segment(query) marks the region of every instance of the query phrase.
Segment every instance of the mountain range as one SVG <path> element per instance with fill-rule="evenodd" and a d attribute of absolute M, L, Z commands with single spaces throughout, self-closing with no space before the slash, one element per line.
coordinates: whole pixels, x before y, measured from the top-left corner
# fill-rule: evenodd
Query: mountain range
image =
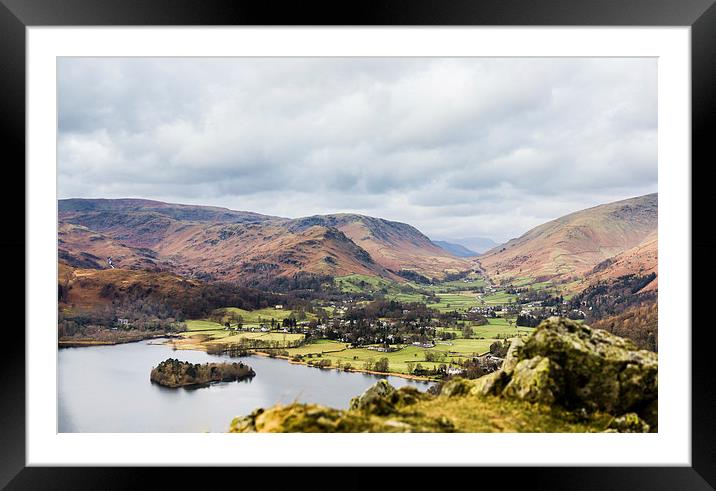
<path fill-rule="evenodd" d="M 409 224 L 364 215 L 343 213 L 294 218 L 286 218 L 217 207 L 175 204 L 139 199 L 59 199 L 58 256 L 62 262 L 74 268 L 109 269 L 114 268 L 165 271 L 191 278 L 232 281 L 250 285 L 305 273 L 322 276 L 341 276 L 354 273 L 385 278 L 401 282 L 416 275 L 436 280 L 444 279 L 448 275 L 472 270 L 482 271 L 494 281 L 503 282 L 519 278 L 573 282 L 583 285 L 626 274 L 656 272 L 658 243 L 657 238 L 658 199 L 656 193 L 578 211 L 543 224 L 478 256 L 467 238 L 460 242 L 434 241 Z"/>
<path fill-rule="evenodd" d="M 321 215 L 292 219 L 213 207 L 183 205 L 133 199 L 102 200 L 98 199 L 68 199 L 59 201 L 59 258 L 74 267 L 118 267 L 134 269 L 156 268 L 203 279 L 235 281 L 249 283 L 268 278 L 288 277 L 300 272 L 320 275 L 339 276 L 353 273 L 384 277 L 402 282 L 401 273 L 414 272 L 434 279 L 472 268 L 471 262 L 454 256 L 431 242 L 429 238 L 408 224 L 355 214 Z"/>

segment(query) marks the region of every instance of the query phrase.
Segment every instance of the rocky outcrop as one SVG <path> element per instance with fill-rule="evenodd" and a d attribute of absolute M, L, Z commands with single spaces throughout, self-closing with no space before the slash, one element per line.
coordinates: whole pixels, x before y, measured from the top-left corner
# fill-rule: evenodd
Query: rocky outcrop
<path fill-rule="evenodd" d="M 352 399 L 349 410 L 338 410 L 315 404 L 304 404 L 278 405 L 268 409 L 259 409 L 247 416 L 236 418 L 231 423 L 230 432 L 346 432 L 350 433 L 365 432 L 451 432 L 455 431 L 453 424 L 445 417 L 434 418 L 410 411 L 408 407 L 430 396 L 412 387 L 403 387 L 397 390 L 385 380 L 380 380 L 361 395 Z"/>
<path fill-rule="evenodd" d="M 425 397 L 425 394 L 413 387 L 407 386 L 397 390 L 383 378 L 374 385 L 366 390 L 362 395 L 353 398 L 350 402 L 350 410 L 367 412 L 378 415 L 387 415 L 395 412 L 399 409 L 412 404 Z"/>
<path fill-rule="evenodd" d="M 349 433 L 379 432 L 396 433 L 421 432 L 452 432 L 456 430 L 447 418 L 429 418 L 381 417 L 358 411 L 348 410 L 339 410 L 315 404 L 301 404 L 295 403 L 287 406 L 278 405 L 268 409 L 259 409 L 247 416 L 236 418 L 231 423 L 230 432 L 239 433 L 245 432 L 316 433 L 338 432 Z"/>
<path fill-rule="evenodd" d="M 454 378 L 445 382 L 437 395 L 423 393 L 412 387 L 395 388 L 383 379 L 351 401 L 348 410 L 337 410 L 317 405 L 295 404 L 254 411 L 251 415 L 235 419 L 231 425 L 231 432 L 366 432 L 537 431 L 559 432 L 570 431 L 644 432 L 657 430 L 658 361 L 655 353 L 639 349 L 630 341 L 567 319 L 551 318 L 542 323 L 524 343 L 521 339 L 513 340 L 500 370 L 475 380 Z"/>
<path fill-rule="evenodd" d="M 255 373 L 252 368 L 242 363 L 217 363 L 195 364 L 170 358 L 162 362 L 150 372 L 150 380 L 154 383 L 173 388 L 206 386 L 212 382 L 224 382 L 235 381 L 254 377 Z"/>
<path fill-rule="evenodd" d="M 476 381 L 471 393 L 483 395 L 498 395 L 546 404 L 556 404 L 571 410 L 601 411 L 618 416 L 633 413 L 646 422 L 652 430 L 657 427 L 658 359 L 656 353 L 639 349 L 631 341 L 568 319 L 550 318 L 542 323 L 524 343 L 513 344 L 510 349 L 502 369 Z"/>

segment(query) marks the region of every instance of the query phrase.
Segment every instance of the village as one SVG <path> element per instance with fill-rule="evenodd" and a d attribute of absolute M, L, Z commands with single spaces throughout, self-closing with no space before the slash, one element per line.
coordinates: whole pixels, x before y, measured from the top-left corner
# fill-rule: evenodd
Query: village
<path fill-rule="evenodd" d="M 438 379 L 456 375 L 476 377 L 499 368 L 511 339 L 527 335 L 545 318 L 556 315 L 582 319 L 585 313 L 572 307 L 571 302 L 551 289 L 533 289 L 528 287 L 495 286 L 472 274 L 469 278 L 442 284 L 415 285 L 409 293 L 404 285 L 371 285 L 358 278 L 348 278 L 351 286 L 360 285 L 361 289 L 349 288 L 345 279 L 337 282 L 344 290 L 329 298 L 315 298 L 307 308 L 290 308 L 282 303 L 253 312 L 230 307 L 216 310 L 208 319 L 186 321 L 181 342 L 171 341 L 179 348 L 190 348 L 239 354 L 260 353 L 319 368 L 352 371 L 382 372 L 406 376 Z"/>

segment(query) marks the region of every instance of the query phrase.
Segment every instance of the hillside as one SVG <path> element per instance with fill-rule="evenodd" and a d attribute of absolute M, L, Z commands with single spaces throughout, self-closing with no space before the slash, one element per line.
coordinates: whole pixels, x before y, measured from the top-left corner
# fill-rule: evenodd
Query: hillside
<path fill-rule="evenodd" d="M 88 253 L 105 260 L 111 249 L 108 242 L 128 249 L 121 251 L 123 257 L 131 257 L 130 250 L 142 250 L 177 273 L 209 280 L 224 280 L 255 284 L 278 278 L 288 278 L 300 273 L 335 276 L 362 274 L 399 280 L 398 272 L 407 269 L 429 277 L 441 277 L 450 272 L 464 271 L 470 268 L 470 263 L 454 256 L 432 243 L 429 238 L 410 225 L 361 215 L 341 214 L 289 219 L 221 208 L 172 204 L 137 199 L 105 200 L 72 199 L 59 201 L 59 217 L 61 229 L 69 230 L 73 224 L 105 238 L 108 244 L 95 250 L 88 248 L 88 240 L 66 241 L 63 254 L 69 258 L 81 258 Z M 93 267 L 91 262 L 73 261 L 76 266 Z"/>
<path fill-rule="evenodd" d="M 187 280 L 168 273 L 160 273 L 145 271 L 134 271 L 123 269 L 94 269 L 74 268 L 61 261 L 58 272 L 59 302 L 61 310 L 70 310 L 74 312 L 93 312 L 112 305 L 112 302 L 125 296 L 135 297 L 139 291 L 150 292 L 146 298 L 180 298 L 187 296 L 186 292 L 199 288 L 200 283 L 195 280 Z"/>
<path fill-rule="evenodd" d="M 631 307 L 620 314 L 591 323 L 594 328 L 602 329 L 612 333 L 632 340 L 638 346 L 642 349 L 646 349 L 657 352 L 658 350 L 658 302 L 652 302 Z"/>
<path fill-rule="evenodd" d="M 408 270 L 417 272 L 424 276 L 442 278 L 446 272 L 456 272 L 470 269 L 470 263 L 454 256 L 433 243 L 430 239 L 414 227 L 407 224 L 383 219 L 353 214 L 336 214 L 309 217 L 291 221 L 291 226 L 300 228 L 314 224 L 337 228 L 359 246 L 367 251 L 374 260 L 383 267 L 392 271 Z"/>
<path fill-rule="evenodd" d="M 288 277 L 300 272 L 321 275 L 339 276 L 353 273 L 377 276 L 391 276 L 365 252 L 340 231 L 334 228 L 315 226 L 299 230 L 286 227 L 284 222 L 270 222 L 265 224 L 241 225 L 191 226 L 175 236 L 167 238 L 154 248 L 160 256 L 170 258 L 175 261 L 178 272 L 222 280 L 250 282 L 277 277 Z"/>
<path fill-rule="evenodd" d="M 58 257 L 71 266 L 83 268 L 108 269 L 114 268 L 135 269 L 155 269 L 159 267 L 156 253 L 152 250 L 127 246 L 103 234 L 90 230 L 84 226 L 67 223 L 61 223 L 58 228 Z M 112 265 L 107 261 L 111 257 Z"/>
<path fill-rule="evenodd" d="M 655 260 L 658 205 L 657 193 L 593 207 L 567 215 L 534 228 L 523 235 L 487 252 L 479 258 L 479 263 L 493 279 L 499 282 L 522 277 L 565 280 L 586 274 L 601 262 L 621 254 L 627 254 L 614 263 L 615 268 L 604 268 L 603 275 L 618 275 L 626 269 L 648 269 Z M 644 241 L 644 246 L 635 253 L 626 252 L 640 246 Z M 653 243 L 648 241 L 649 237 L 653 237 Z"/>
<path fill-rule="evenodd" d="M 188 279 L 166 272 L 119 269 L 92 269 L 74 268 L 61 261 L 58 270 L 58 296 L 60 312 L 67 317 L 82 317 L 102 323 L 100 317 L 105 316 L 109 319 L 119 316 L 137 319 L 199 318 L 220 307 L 230 305 L 251 310 L 265 307 L 284 301 L 280 296 L 251 289 L 218 283 L 205 283 L 195 279 Z"/>
<path fill-rule="evenodd" d="M 657 231 L 655 230 L 636 246 L 603 261 L 598 264 L 585 276 L 579 285 L 585 287 L 596 282 L 631 274 L 643 276 L 653 273 L 658 275 L 658 244 Z M 640 292 L 656 291 L 658 287 L 658 277 L 643 288 Z"/>

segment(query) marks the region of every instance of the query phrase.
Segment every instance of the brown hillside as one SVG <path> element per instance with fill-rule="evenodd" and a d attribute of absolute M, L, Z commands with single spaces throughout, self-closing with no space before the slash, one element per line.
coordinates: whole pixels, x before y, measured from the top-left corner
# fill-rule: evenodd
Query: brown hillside
<path fill-rule="evenodd" d="M 134 269 L 154 269 L 158 267 L 157 254 L 152 250 L 131 247 L 123 244 L 103 234 L 90 230 L 83 226 L 66 223 L 61 223 L 58 228 L 58 258 L 73 266 L 84 268 L 111 269 L 107 259 L 111 257 L 113 266 L 117 268 Z"/>
<path fill-rule="evenodd" d="M 249 283 L 259 278 L 290 276 L 300 272 L 336 276 L 355 273 L 400 279 L 394 273 L 402 269 L 413 270 L 425 276 L 440 277 L 446 273 L 467 270 L 472 265 L 467 261 L 456 258 L 433 244 L 426 236 L 407 224 L 358 215 L 344 214 L 288 219 L 211 207 L 169 204 L 145 200 L 60 200 L 60 223 L 83 226 L 125 246 L 150 250 L 159 260 L 172 264 L 175 272 L 182 274 L 193 274 L 201 278 L 237 281 Z M 80 257 L 88 251 L 86 242 L 77 241 L 66 245 L 68 255 Z M 90 266 L 89 262 L 76 264 L 82 266 Z"/>
<path fill-rule="evenodd" d="M 58 275 L 58 294 L 60 313 L 67 318 L 80 318 L 93 319 L 104 326 L 116 316 L 142 320 L 201 318 L 217 308 L 229 305 L 248 310 L 263 308 L 278 303 L 287 303 L 284 296 L 221 282 L 205 282 L 195 279 L 187 279 L 167 272 L 117 269 L 76 269 L 60 261 Z"/>
<path fill-rule="evenodd" d="M 179 298 L 185 295 L 187 291 L 201 287 L 200 281 L 188 280 L 169 273 L 121 269 L 76 269 L 60 261 L 58 272 L 58 286 L 65 292 L 60 299 L 60 307 L 63 311 L 68 309 L 74 312 L 93 312 L 106 306 L 110 306 L 114 300 L 124 293 L 130 292 L 135 289 L 151 290 L 155 296 Z M 110 287 L 113 294 L 107 293 Z"/>
<path fill-rule="evenodd" d="M 654 291 L 658 290 L 658 244 L 657 231 L 653 230 L 640 244 L 598 264 L 585 276 L 581 283 L 584 287 L 597 282 L 632 274 L 643 276 L 653 273 L 657 274 L 657 278 L 644 287 L 640 292 Z"/>
<path fill-rule="evenodd" d="M 637 246 L 653 233 L 656 239 L 658 206 L 657 193 L 594 207 L 567 215 L 534 228 L 523 235 L 489 251 L 479 258 L 479 262 L 491 277 L 498 281 L 521 277 L 567 279 L 587 273 L 604 260 L 611 258 Z M 636 261 L 637 257 L 633 255 L 631 261 Z"/>
<path fill-rule="evenodd" d="M 390 274 L 372 260 L 369 254 L 336 229 L 317 226 L 294 232 L 289 231 L 281 222 L 273 224 L 229 225 L 216 225 L 208 227 L 189 227 L 186 232 L 167 239 L 156 248 L 160 256 L 171 258 L 181 272 L 209 274 L 213 279 L 239 280 L 264 276 L 289 276 L 301 272 L 338 276 L 353 273 L 381 276 Z"/>
<path fill-rule="evenodd" d="M 446 274 L 471 269 L 471 262 L 456 257 L 434 244 L 430 239 L 415 228 L 407 224 L 367 216 L 352 214 L 335 214 L 331 215 L 309 217 L 292 221 L 292 227 L 300 227 L 306 223 L 318 223 L 337 228 L 359 246 L 368 252 L 375 261 L 385 268 L 393 271 L 406 270 L 415 271 L 423 275 L 440 279 Z"/>

